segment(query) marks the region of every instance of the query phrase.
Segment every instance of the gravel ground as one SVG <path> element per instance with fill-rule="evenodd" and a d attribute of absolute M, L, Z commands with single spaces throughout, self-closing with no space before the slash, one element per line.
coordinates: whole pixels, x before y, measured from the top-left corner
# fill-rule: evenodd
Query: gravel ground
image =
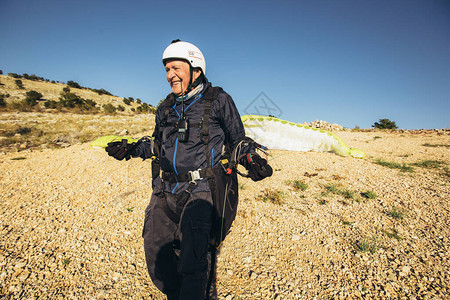
<path fill-rule="evenodd" d="M 340 132 L 339 136 L 349 145 L 366 151 L 367 159 L 342 157 L 329 153 L 273 151 L 269 160 L 275 171 L 271 178 L 257 184 L 244 178 L 240 182 L 240 207 L 234 227 L 221 248 L 218 260 L 218 290 L 220 299 L 391 299 L 446 299 L 450 291 L 449 236 L 449 180 L 448 171 L 450 139 L 449 135 L 369 132 Z M 128 162 L 120 162 L 108 157 L 104 151 L 90 148 L 86 143 L 62 149 L 49 149 L 0 154 L 0 299 L 164 299 L 163 295 L 153 286 L 146 271 L 141 234 L 145 209 L 151 194 L 150 162 L 136 159 Z M 426 160 L 445 162 L 435 168 L 413 166 L 414 172 L 404 172 L 374 163 L 377 158 L 408 165 Z M 305 190 L 295 189 L 294 180 L 303 183 Z M 370 200 L 360 194 L 368 191 L 375 194 Z M 272 203 L 274 197 L 282 203 Z M 263 196 L 265 190 L 273 193 Z"/>

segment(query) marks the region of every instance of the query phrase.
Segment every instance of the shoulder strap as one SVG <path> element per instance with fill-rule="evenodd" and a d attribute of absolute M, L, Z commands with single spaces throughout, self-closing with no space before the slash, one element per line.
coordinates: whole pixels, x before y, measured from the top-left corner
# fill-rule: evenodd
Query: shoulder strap
<path fill-rule="evenodd" d="M 204 112 L 202 124 L 202 129 L 201 133 L 202 137 L 205 147 L 205 153 L 208 165 L 212 165 L 212 161 L 211 154 L 208 148 L 209 138 L 210 140 L 209 131 L 209 127 L 210 115 L 212 103 L 218 96 L 218 94 L 221 89 L 220 87 L 209 87 L 206 91 L 204 97 L 205 104 L 204 105 Z"/>
<path fill-rule="evenodd" d="M 217 99 L 218 94 L 221 89 L 220 87 L 209 87 L 206 91 L 204 97 L 205 104 L 204 107 L 203 123 L 202 130 L 201 134 L 202 134 L 203 141 L 205 145 L 209 143 L 209 128 L 210 114 L 212 103 L 215 99 Z"/>

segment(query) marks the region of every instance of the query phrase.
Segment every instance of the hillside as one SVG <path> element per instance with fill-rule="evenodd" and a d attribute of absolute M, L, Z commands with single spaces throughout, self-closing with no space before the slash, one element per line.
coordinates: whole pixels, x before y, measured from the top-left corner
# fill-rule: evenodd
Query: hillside
<path fill-rule="evenodd" d="M 42 94 L 42 98 L 37 105 L 42 109 L 41 110 L 45 109 L 43 104 L 47 100 L 59 101 L 64 88 L 68 86 L 65 84 L 30 80 L 22 78 L 14 78 L 10 76 L 0 75 L 0 94 L 7 95 L 10 96 L 4 98 L 7 104 L 18 103 L 26 98 L 26 93 L 33 90 Z M 124 98 L 105 94 L 101 95 L 91 90 L 87 89 L 70 87 L 70 92 L 84 99 L 89 99 L 94 101 L 97 103 L 97 107 L 100 108 L 104 105 L 111 104 L 117 107 L 120 105 L 124 107 L 124 111 L 118 113 L 127 114 L 135 114 L 131 109 L 137 110 L 140 105 L 135 100 L 128 105 L 123 102 Z M 21 80 L 24 88 L 19 88 L 16 83 L 15 80 Z"/>

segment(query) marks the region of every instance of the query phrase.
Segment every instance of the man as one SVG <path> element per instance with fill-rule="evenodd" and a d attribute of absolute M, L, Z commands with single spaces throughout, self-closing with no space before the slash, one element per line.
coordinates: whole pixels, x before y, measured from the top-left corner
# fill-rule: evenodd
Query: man
<path fill-rule="evenodd" d="M 228 201 L 235 199 L 233 203 L 237 208 L 237 181 L 235 164 L 241 162 L 249 171 L 249 177 L 256 181 L 272 175 L 272 168 L 254 151 L 259 145 L 245 137 L 245 131 L 238 112 L 232 98 L 220 88 L 212 86 L 206 78 L 206 64 L 202 52 L 192 44 L 176 40 L 165 49 L 163 56 L 163 62 L 166 72 L 166 78 L 173 92 L 158 106 L 155 118 L 155 128 L 152 139 L 144 138 L 132 145 L 122 142 L 110 143 L 106 149 L 110 155 L 120 159 L 134 157 L 155 158 L 152 163 L 153 191 L 150 203 L 146 209 L 143 233 L 145 253 L 148 271 L 153 282 L 169 299 L 203 299 L 207 297 L 208 269 L 208 250 L 220 244 L 227 232 L 217 233 L 217 209 L 224 197 Z M 214 262 L 215 251 L 210 259 Z M 230 218 L 235 218 L 236 210 Z"/>

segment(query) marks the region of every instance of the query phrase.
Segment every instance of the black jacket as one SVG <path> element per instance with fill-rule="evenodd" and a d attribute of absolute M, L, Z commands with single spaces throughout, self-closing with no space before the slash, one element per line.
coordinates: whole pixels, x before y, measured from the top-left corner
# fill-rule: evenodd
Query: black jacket
<path fill-rule="evenodd" d="M 156 113 L 154 137 L 156 146 L 159 150 L 159 162 L 162 171 L 182 174 L 218 164 L 225 144 L 231 149 L 246 136 L 239 113 L 231 96 L 221 89 L 211 105 L 209 125 L 209 143 L 205 145 L 201 135 L 202 125 L 202 119 L 204 115 L 204 93 L 212 85 L 207 81 L 199 96 L 184 102 L 184 116 L 188 118 L 190 124 L 188 141 L 183 143 L 178 140 L 178 134 L 173 125 L 180 119 L 181 109 L 181 102 L 175 101 L 171 93 L 158 108 Z M 176 194 L 183 191 L 187 188 L 187 182 L 173 183 L 165 182 L 164 191 Z M 149 153 L 143 144 L 136 149 L 136 156 L 148 159 Z M 209 187 L 205 179 L 197 183 L 195 191 L 208 191 Z M 206 151 L 208 151 L 212 160 L 211 165 L 207 160 Z M 168 109 L 167 119 L 165 116 L 167 107 Z M 159 180 L 155 185 L 159 185 Z"/>

